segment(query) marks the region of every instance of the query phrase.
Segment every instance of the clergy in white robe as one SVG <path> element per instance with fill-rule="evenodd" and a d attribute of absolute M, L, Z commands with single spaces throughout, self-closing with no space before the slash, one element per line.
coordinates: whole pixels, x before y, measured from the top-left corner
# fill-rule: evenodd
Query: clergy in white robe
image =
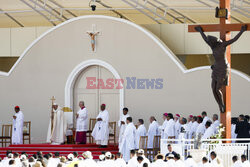
<path fill-rule="evenodd" d="M 200 135 L 198 134 L 203 135 L 204 134 L 206 129 L 202 122 L 203 122 L 203 118 L 201 117 L 197 117 L 197 120 L 199 121 L 197 121 L 199 125 L 198 126 L 196 132 L 195 136 L 196 135 Z"/>
<path fill-rule="evenodd" d="M 218 120 L 218 116 L 219 115 L 215 114 L 213 116 L 213 124 L 211 125 L 214 129 L 214 132 L 215 134 L 218 133 L 219 128 L 220 124 L 220 121 Z"/>
<path fill-rule="evenodd" d="M 214 128 L 210 125 L 213 124 L 209 121 L 207 121 L 205 126 L 206 128 L 206 130 L 203 136 L 202 135 L 202 139 L 208 139 L 214 135 Z"/>
<path fill-rule="evenodd" d="M 159 126 L 158 123 L 153 115 L 152 117 L 151 115 L 150 119 L 150 123 L 147 135 L 148 137 L 148 148 L 153 148 L 153 144 L 154 136 L 160 135 L 159 134 L 158 130 Z"/>
<path fill-rule="evenodd" d="M 189 136 L 189 132 L 190 133 L 193 122 L 192 123 L 193 115 L 189 115 L 188 120 L 187 126 L 186 129 L 186 134 L 187 138 L 191 138 Z"/>
<path fill-rule="evenodd" d="M 203 121 L 202 122 L 204 126 L 205 126 L 205 125 L 207 121 L 211 121 L 209 117 L 208 117 L 206 112 L 204 111 L 203 110 L 202 115 Z"/>
<path fill-rule="evenodd" d="M 80 108 L 76 115 L 76 143 L 79 144 L 86 144 L 86 135 L 88 119 L 88 112 L 84 105 L 84 103 L 85 102 L 81 101 L 80 100 L 79 105 Z"/>
<path fill-rule="evenodd" d="M 178 114 L 176 114 L 174 118 L 175 122 L 174 130 L 175 134 L 174 132 L 175 139 L 179 139 L 179 135 L 181 126 L 180 122 L 179 118 L 180 120 L 180 115 Z"/>
<path fill-rule="evenodd" d="M 183 117 L 181 119 L 180 117 L 180 122 L 181 126 L 180 130 L 179 137 L 180 140 L 187 139 L 187 135 L 188 133 L 186 129 L 187 129 L 187 119 Z M 177 142 L 180 144 L 183 142 L 181 141 Z"/>
<path fill-rule="evenodd" d="M 109 114 L 107 110 L 106 109 L 106 105 L 104 104 L 101 105 L 101 110 L 97 117 L 96 116 L 97 121 L 93 130 L 92 135 L 95 140 L 97 145 L 101 145 L 102 148 L 107 147 L 109 136 Z"/>
<path fill-rule="evenodd" d="M 57 104 L 53 104 L 52 108 L 52 113 L 51 117 L 53 121 L 53 127 L 51 127 L 51 119 L 50 119 L 47 136 L 47 141 L 48 143 L 57 144 L 63 144 L 65 142 L 66 138 L 67 123 L 66 119 L 64 115 L 64 113 L 61 109 Z"/>
<path fill-rule="evenodd" d="M 130 158 L 130 151 L 134 149 L 135 149 L 135 137 L 136 129 L 132 121 L 132 117 L 128 117 L 126 121 L 127 125 L 125 130 L 123 136 L 121 144 L 119 148 L 119 152 L 122 154 L 125 161 L 126 161 L 127 163 Z"/>
<path fill-rule="evenodd" d="M 138 149 L 139 149 L 139 144 L 141 135 L 142 136 L 146 136 L 146 129 L 144 125 L 144 120 L 143 119 L 139 119 L 138 122 L 138 128 L 136 130 L 136 135 L 135 136 L 136 140 L 136 144 L 135 148 Z"/>
<path fill-rule="evenodd" d="M 164 130 L 164 138 L 166 139 L 171 138 L 171 139 L 175 138 L 175 123 L 177 122 L 175 122 L 172 114 L 170 113 L 169 112 L 167 118 L 168 122 Z"/>
<path fill-rule="evenodd" d="M 126 108 L 123 108 L 123 113 L 122 113 L 118 122 L 119 132 L 119 147 L 121 143 L 122 142 L 123 134 L 127 125 L 126 122 L 126 120 L 129 116 L 128 112 L 128 108 L 124 107 Z"/>
<path fill-rule="evenodd" d="M 18 106 L 15 107 L 15 112 L 16 112 L 14 116 L 13 117 L 12 137 L 12 144 L 23 144 L 23 128 L 24 116 L 22 112 L 21 110 L 20 112 L 20 107 Z"/>
<path fill-rule="evenodd" d="M 163 114 L 163 119 L 164 121 L 162 125 L 163 126 L 159 126 L 159 130 L 161 137 L 161 139 L 165 139 L 164 130 L 165 129 L 168 122 L 167 117 L 168 114 L 166 113 Z"/>
<path fill-rule="evenodd" d="M 197 117 L 195 115 L 192 119 L 192 123 L 193 122 L 189 132 L 189 139 L 191 139 L 195 137 L 196 131 L 199 125 L 197 121 Z"/>

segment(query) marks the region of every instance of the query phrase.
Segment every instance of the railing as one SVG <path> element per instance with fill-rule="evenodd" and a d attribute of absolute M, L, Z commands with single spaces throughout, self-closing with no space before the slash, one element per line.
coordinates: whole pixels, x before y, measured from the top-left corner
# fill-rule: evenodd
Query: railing
<path fill-rule="evenodd" d="M 203 156 L 204 157 L 205 156 L 209 158 L 209 154 L 212 150 L 216 152 L 218 157 L 222 162 L 224 167 L 230 167 L 232 164 L 232 157 L 236 155 L 240 158 L 241 155 L 243 154 L 247 155 L 249 161 L 250 159 L 250 138 L 245 138 L 243 139 L 201 139 L 201 144 L 199 149 L 195 149 L 195 147 L 194 143 L 195 143 L 194 139 L 162 139 L 161 142 L 161 153 L 165 155 L 168 151 L 167 147 L 169 143 L 170 144 L 171 144 L 174 151 L 180 154 L 183 158 L 183 159 L 189 155 L 192 155 L 194 159 L 196 162 L 200 162 Z M 245 142 L 243 143 L 238 143 L 240 142 Z"/>

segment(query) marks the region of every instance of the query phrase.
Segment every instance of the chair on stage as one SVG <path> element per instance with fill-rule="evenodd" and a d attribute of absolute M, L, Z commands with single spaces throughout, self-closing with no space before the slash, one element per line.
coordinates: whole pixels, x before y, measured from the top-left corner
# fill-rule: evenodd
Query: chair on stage
<path fill-rule="evenodd" d="M 161 136 L 160 135 L 158 136 L 154 136 L 153 143 L 153 148 L 148 149 L 147 152 L 147 158 L 151 160 L 153 160 L 155 156 L 159 153 L 160 149 L 160 144 Z"/>
<path fill-rule="evenodd" d="M 24 121 L 23 128 L 23 144 L 25 144 L 26 139 L 30 145 L 31 143 L 31 121 L 26 121 L 25 123 Z"/>
<path fill-rule="evenodd" d="M 148 148 L 147 149 L 148 143 L 148 136 L 140 136 L 139 145 L 139 149 L 143 149 L 145 154 L 145 156 L 147 156 L 147 152 Z"/>
<path fill-rule="evenodd" d="M 108 146 L 110 143 L 110 141 L 113 141 L 114 145 L 116 145 L 116 122 L 109 122 L 109 135 Z"/>
<path fill-rule="evenodd" d="M 175 141 L 170 141 L 167 143 L 171 144 L 175 144 Z M 168 137 L 168 139 L 175 139 L 174 135 L 173 137 Z"/>
<path fill-rule="evenodd" d="M 12 125 L 2 125 L 2 136 L 0 136 L 0 142 L 2 145 L 2 147 L 7 147 L 7 144 L 11 144 L 12 140 Z"/>
<path fill-rule="evenodd" d="M 94 140 L 92 136 L 93 135 L 91 135 L 97 120 L 95 119 L 97 118 L 90 118 L 89 125 L 89 130 L 87 132 L 86 136 L 89 140 L 89 143 L 93 143 L 94 141 Z"/>
<path fill-rule="evenodd" d="M 154 136 L 153 147 L 153 157 L 154 157 L 160 152 L 160 148 L 161 136 L 160 135 L 158 136 Z"/>

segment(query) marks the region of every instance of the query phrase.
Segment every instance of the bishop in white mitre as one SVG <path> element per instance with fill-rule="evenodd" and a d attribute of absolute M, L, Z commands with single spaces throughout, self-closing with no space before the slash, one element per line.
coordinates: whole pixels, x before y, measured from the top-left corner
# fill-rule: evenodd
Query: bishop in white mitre
<path fill-rule="evenodd" d="M 155 118 L 156 117 L 151 116 L 150 119 L 150 123 L 147 135 L 148 137 L 148 146 L 146 147 L 151 148 L 153 148 L 153 144 L 154 136 L 155 136 L 159 135 L 159 131 L 158 128 L 159 130 L 159 125 Z"/>
<path fill-rule="evenodd" d="M 66 116 L 65 118 L 64 113 L 60 107 L 55 103 L 54 103 L 52 107 L 52 113 L 49 124 L 47 136 L 47 142 L 53 144 L 63 144 L 66 140 L 66 135 L 67 125 Z M 53 124 L 53 126 L 51 125 Z M 53 123 L 52 122 L 53 120 Z"/>
<path fill-rule="evenodd" d="M 119 152 L 121 152 L 123 156 L 123 158 L 127 163 L 130 158 L 130 151 L 135 149 L 135 137 L 136 129 L 132 121 L 132 117 L 128 117 L 126 121 L 127 125 L 124 132 L 122 139 L 122 141 L 119 148 Z"/>
<path fill-rule="evenodd" d="M 21 107 L 17 106 L 14 108 L 16 113 L 15 114 L 13 117 L 13 121 L 12 134 L 12 144 L 23 144 L 23 128 L 24 116 L 22 112 L 21 110 L 20 112 L 20 108 Z"/>
<path fill-rule="evenodd" d="M 139 144 L 141 135 L 142 136 L 146 136 L 146 129 L 144 125 L 144 120 L 143 119 L 139 119 L 138 122 L 138 127 L 136 131 L 135 140 L 136 140 L 136 144 L 135 148 L 138 149 L 139 149 Z"/>
<path fill-rule="evenodd" d="M 123 134 L 127 125 L 126 122 L 126 120 L 129 116 L 128 112 L 128 108 L 123 108 L 123 113 L 122 113 L 118 122 L 118 127 L 120 128 L 119 131 L 119 148 L 121 143 L 122 142 Z"/>
<path fill-rule="evenodd" d="M 109 114 L 107 110 L 106 109 L 106 105 L 104 104 L 103 103 L 100 107 L 101 110 L 97 117 L 96 116 L 97 121 L 93 130 L 92 135 L 95 140 L 97 145 L 101 145 L 101 148 L 103 148 L 107 147 L 109 136 Z"/>

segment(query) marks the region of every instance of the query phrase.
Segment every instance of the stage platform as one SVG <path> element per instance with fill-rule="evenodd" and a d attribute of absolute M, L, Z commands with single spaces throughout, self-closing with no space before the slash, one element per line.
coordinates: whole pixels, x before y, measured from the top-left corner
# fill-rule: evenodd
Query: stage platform
<path fill-rule="evenodd" d="M 74 151 L 78 152 L 79 155 L 82 156 L 81 154 L 86 151 L 91 151 L 94 158 L 94 159 L 98 159 L 99 155 L 103 152 L 109 151 L 113 154 L 116 154 L 118 151 L 118 146 L 112 145 L 110 145 L 106 148 L 100 148 L 95 144 L 88 144 L 82 145 L 70 144 L 60 145 L 42 144 L 24 144 L 20 145 L 11 145 L 8 147 L 0 147 L 0 157 L 2 158 L 6 156 L 6 152 L 7 150 L 11 150 L 13 152 L 17 152 L 19 153 L 26 152 L 29 156 L 34 154 L 38 151 L 42 151 L 44 153 L 43 154 L 59 152 L 61 156 L 66 156 L 70 153 L 74 152 Z"/>

